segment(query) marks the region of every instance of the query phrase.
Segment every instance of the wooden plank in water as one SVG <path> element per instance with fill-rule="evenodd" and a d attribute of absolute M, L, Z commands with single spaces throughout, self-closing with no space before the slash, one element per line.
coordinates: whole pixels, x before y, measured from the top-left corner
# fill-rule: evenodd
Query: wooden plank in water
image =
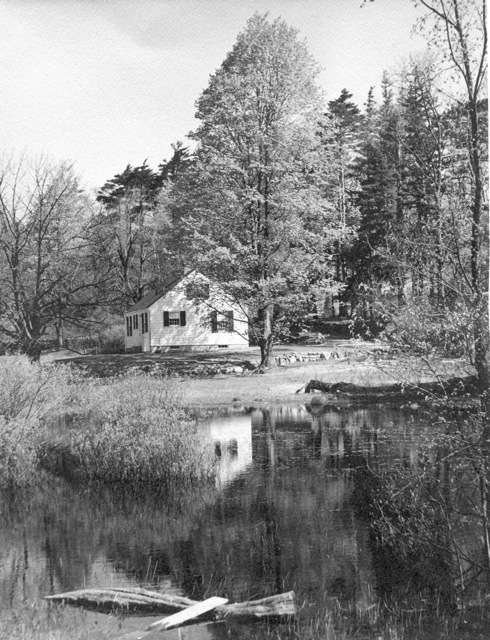
<path fill-rule="evenodd" d="M 150 630 L 155 628 L 168 629 L 179 626 L 198 617 L 199 616 L 227 603 L 229 599 L 218 597 L 211 597 L 188 608 L 165 618 L 150 625 L 148 629 Z"/>

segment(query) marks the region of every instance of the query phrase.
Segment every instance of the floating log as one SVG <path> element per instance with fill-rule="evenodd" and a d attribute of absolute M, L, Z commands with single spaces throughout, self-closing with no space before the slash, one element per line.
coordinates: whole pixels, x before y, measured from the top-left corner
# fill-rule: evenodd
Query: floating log
<path fill-rule="evenodd" d="M 147 629 L 150 630 L 157 628 L 165 630 L 177 627 L 215 609 L 219 606 L 227 603 L 229 599 L 217 597 L 212 597 L 187 608 L 179 612 L 162 619 L 151 624 Z"/>
<path fill-rule="evenodd" d="M 167 613 L 171 614 L 185 609 L 196 604 L 197 601 L 176 595 L 158 593 L 154 591 L 137 588 L 132 589 L 126 588 L 114 588 L 112 589 L 87 589 L 46 596 L 46 600 L 57 603 L 63 603 L 88 609 L 105 610 L 119 609 L 134 613 Z"/>
<path fill-rule="evenodd" d="M 167 613 L 171 614 L 195 606 L 199 602 L 180 596 L 159 593 L 152 591 L 138 588 L 132 589 L 117 588 L 115 589 L 87 589 L 48 596 L 44 598 L 51 602 L 68 604 L 85 608 L 100 610 L 104 611 L 117 609 L 138 614 Z M 245 622 L 259 621 L 266 618 L 281 618 L 296 615 L 294 591 L 285 593 L 275 595 L 262 599 L 240 603 L 224 604 L 217 607 L 213 612 L 216 618 L 221 619 L 239 620 Z"/>
<path fill-rule="evenodd" d="M 267 597 L 263 599 L 238 603 L 232 603 L 218 607 L 215 612 L 219 619 L 225 619 L 242 620 L 247 623 L 254 620 L 258 621 L 265 618 L 278 618 L 292 616 L 296 616 L 295 598 L 294 591 L 288 592 Z"/>

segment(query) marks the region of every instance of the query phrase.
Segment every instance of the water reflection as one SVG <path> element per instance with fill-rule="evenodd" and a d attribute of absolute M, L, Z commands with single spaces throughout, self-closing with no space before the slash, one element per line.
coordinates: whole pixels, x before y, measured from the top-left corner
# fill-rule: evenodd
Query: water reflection
<path fill-rule="evenodd" d="M 252 463 L 252 423 L 251 416 L 246 414 L 236 414 L 232 416 L 217 416 L 203 424 L 203 435 L 213 443 L 218 464 L 217 481 L 219 486 L 223 486 L 245 471 Z"/>
<path fill-rule="evenodd" d="M 365 609 L 373 603 L 374 579 L 366 524 L 355 517 L 351 499 L 354 480 L 352 470 L 367 462 L 374 468 L 402 459 L 412 464 L 425 427 L 411 418 L 382 409 L 341 409 L 334 407 L 278 407 L 221 414 L 202 425 L 203 435 L 214 447 L 219 462 L 217 483 L 196 488 L 180 496 L 133 495 L 76 489 L 60 479 L 47 476 L 34 495 L 15 505 L 4 504 L 0 528 L 0 602 L 6 608 L 22 600 L 84 587 L 149 586 L 199 599 L 212 594 L 227 596 L 231 601 L 262 597 L 294 588 L 305 601 L 324 604 L 333 597 Z"/>

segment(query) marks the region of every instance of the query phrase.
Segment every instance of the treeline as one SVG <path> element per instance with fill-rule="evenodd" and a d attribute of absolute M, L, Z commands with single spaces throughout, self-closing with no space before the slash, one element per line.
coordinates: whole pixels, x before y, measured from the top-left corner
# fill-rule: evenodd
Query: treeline
<path fill-rule="evenodd" d="M 486 184 L 487 153 L 486 26 L 479 2 L 442 1 L 426 8 L 435 24 L 429 34 L 439 51 L 407 62 L 399 72 L 383 76 L 378 100 L 372 88 L 362 111 L 347 90 L 325 105 L 317 83 L 319 69 L 297 32 L 280 20 L 270 22 L 266 16 L 254 15 L 197 101 L 198 129 L 189 135 L 193 150 L 180 142 L 173 146 L 173 156 L 154 170 L 147 165 L 129 166 L 104 184 L 94 200 L 82 192 L 71 167 L 40 161 L 3 162 L 0 176 L 0 304 L 2 337 L 36 358 L 42 338 L 52 332 L 60 342 L 68 327 L 95 328 L 116 318 L 162 280 L 194 267 L 214 278 L 248 311 L 252 337 L 261 348 L 262 363 L 267 366 L 274 341 L 302 328 L 317 317 L 349 317 L 354 334 L 369 336 L 383 334 L 425 353 L 437 349 L 440 353 L 468 357 L 476 366 L 484 389 L 488 389 L 488 226 Z"/>

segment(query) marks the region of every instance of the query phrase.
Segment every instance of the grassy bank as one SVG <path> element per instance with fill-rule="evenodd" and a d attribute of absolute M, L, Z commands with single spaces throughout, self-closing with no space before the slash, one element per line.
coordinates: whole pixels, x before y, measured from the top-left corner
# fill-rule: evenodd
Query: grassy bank
<path fill-rule="evenodd" d="M 64 438 L 50 443 L 44 447 L 42 461 L 44 467 L 71 479 L 86 482 L 97 481 L 112 485 L 151 486 L 158 488 L 182 485 L 211 477 L 213 472 L 213 459 L 210 448 L 203 444 L 199 434 L 197 421 L 183 406 L 180 385 L 173 379 L 155 379 L 143 374 L 135 374 L 103 384 L 96 382 L 81 390 L 86 396 L 87 412 L 77 419 L 68 439 Z"/>
<path fill-rule="evenodd" d="M 183 484 L 209 476 L 213 470 L 212 457 L 198 436 L 197 422 L 183 406 L 182 388 L 178 381 L 165 378 L 157 379 L 138 373 L 107 381 L 93 380 L 69 365 L 35 365 L 21 359 L 5 358 L 0 361 L 0 489 L 11 490 L 29 487 L 37 482 L 41 470 L 48 470 L 78 481 L 99 481 L 112 484 L 151 485 Z M 63 411 L 75 412 L 75 428 L 70 431 L 70 436 L 54 439 L 48 436 L 47 424 L 52 417 Z"/>

